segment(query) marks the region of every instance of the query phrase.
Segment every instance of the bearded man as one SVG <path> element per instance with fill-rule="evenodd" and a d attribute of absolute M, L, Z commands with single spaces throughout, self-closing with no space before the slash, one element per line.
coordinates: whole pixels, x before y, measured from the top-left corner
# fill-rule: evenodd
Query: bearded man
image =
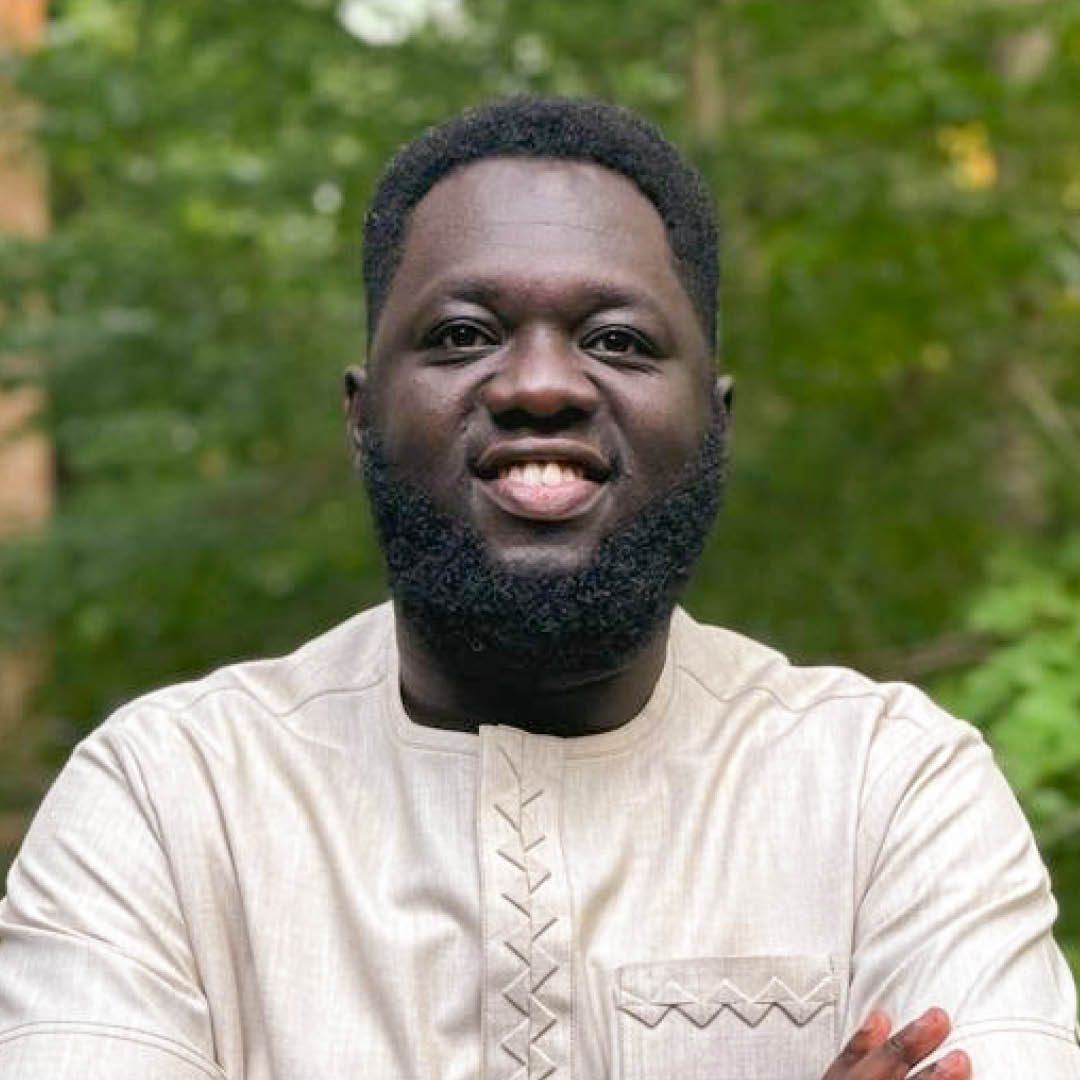
<path fill-rule="evenodd" d="M 7 1080 L 476 1080 L 840 1080 L 1080 1079 L 1071 977 L 1049 933 L 1056 909 L 1028 828 L 979 735 L 906 686 L 876 684 L 844 669 L 797 669 L 770 648 L 695 622 L 675 604 L 717 512 L 724 476 L 731 385 L 715 376 L 716 234 L 704 184 L 654 128 L 630 113 L 597 102 L 515 98 L 457 117 L 407 146 L 385 172 L 366 223 L 364 259 L 370 330 L 368 366 L 347 374 L 349 428 L 380 533 L 393 598 L 282 659 L 241 664 L 123 708 L 78 748 L 45 802 L 13 871 L 0 917 L 0 1075 Z"/>

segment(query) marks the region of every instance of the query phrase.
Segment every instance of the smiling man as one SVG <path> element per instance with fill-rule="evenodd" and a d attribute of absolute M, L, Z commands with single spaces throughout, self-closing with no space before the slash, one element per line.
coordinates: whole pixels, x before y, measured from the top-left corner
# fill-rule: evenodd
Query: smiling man
<path fill-rule="evenodd" d="M 721 488 L 727 404 L 711 370 L 713 302 L 698 317 L 657 211 L 630 179 L 588 161 L 490 156 L 448 176 L 418 202 L 400 252 L 378 232 L 405 173 L 430 144 L 422 143 L 398 162 L 372 212 L 367 261 L 369 281 L 377 282 L 387 260 L 397 255 L 392 286 L 383 298 L 372 284 L 374 330 L 369 373 L 348 374 L 353 431 L 381 532 L 400 618 L 404 692 L 413 717 L 430 724 L 476 729 L 480 719 L 515 723 L 535 733 L 582 734 L 619 726 L 646 704 L 665 660 L 668 618 L 715 515 Z M 682 214 L 695 244 L 701 295 L 715 293 L 715 238 L 703 193 L 687 173 Z"/>
<path fill-rule="evenodd" d="M 675 605 L 720 505 L 730 407 L 729 383 L 715 374 L 716 235 L 703 183 L 653 127 L 627 112 L 587 100 L 515 99 L 460 116 L 406 146 L 383 177 L 365 226 L 365 274 L 371 330 L 369 364 L 348 374 L 349 429 L 377 521 L 393 598 L 282 659 L 245 664 L 149 696 L 121 710 L 78 748 L 35 821 L 0 909 L 0 1077 L 22 1080 L 346 1080 L 900 1080 L 1079 1080 L 1072 981 L 1050 934 L 1056 908 L 1028 828 L 979 735 L 906 686 L 876 684 L 844 669 L 799 669 L 765 646 L 695 622 Z"/>

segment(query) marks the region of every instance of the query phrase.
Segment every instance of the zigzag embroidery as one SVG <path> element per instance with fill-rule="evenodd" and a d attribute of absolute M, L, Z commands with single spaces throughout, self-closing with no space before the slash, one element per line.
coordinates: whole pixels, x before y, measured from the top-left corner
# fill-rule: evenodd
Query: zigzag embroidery
<path fill-rule="evenodd" d="M 551 877 L 551 872 L 540 860 L 538 852 L 547 838 L 536 821 L 535 808 L 545 791 L 541 787 L 527 792 L 520 772 L 505 748 L 498 749 L 515 780 L 514 786 L 496 798 L 495 808 L 513 832 L 510 840 L 497 849 L 497 854 L 515 871 L 516 879 L 501 895 L 520 917 L 521 925 L 503 942 L 522 968 L 501 991 L 503 995 L 522 1018 L 499 1045 L 516 1065 L 508 1080 L 546 1080 L 557 1071 L 557 1066 L 538 1043 L 557 1024 L 557 1017 L 538 996 L 559 966 L 545 949 L 541 939 L 558 920 L 538 901 L 537 894 Z"/>
<path fill-rule="evenodd" d="M 782 980 L 774 976 L 762 990 L 752 995 L 746 994 L 728 979 L 724 979 L 713 989 L 701 996 L 693 995 L 673 979 L 669 979 L 659 994 L 645 998 L 624 990 L 618 1009 L 649 1027 L 655 1027 L 671 1013 L 678 1013 L 698 1027 L 707 1027 L 726 1009 L 750 1026 L 757 1026 L 771 1010 L 778 1009 L 787 1015 L 791 1021 L 800 1026 L 808 1023 L 833 999 L 827 990 L 833 980 L 831 976 L 824 977 L 808 994 L 798 995 Z"/>

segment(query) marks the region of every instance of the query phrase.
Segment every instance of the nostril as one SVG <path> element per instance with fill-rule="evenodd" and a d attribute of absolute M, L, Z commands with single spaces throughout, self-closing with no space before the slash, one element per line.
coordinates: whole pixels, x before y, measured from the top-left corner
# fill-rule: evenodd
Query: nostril
<path fill-rule="evenodd" d="M 588 417 L 588 411 L 572 406 L 564 406 L 549 414 L 520 406 L 501 409 L 492 409 L 492 415 L 496 424 L 500 429 L 508 431 L 528 430 L 544 433 L 556 432 L 576 426 Z"/>

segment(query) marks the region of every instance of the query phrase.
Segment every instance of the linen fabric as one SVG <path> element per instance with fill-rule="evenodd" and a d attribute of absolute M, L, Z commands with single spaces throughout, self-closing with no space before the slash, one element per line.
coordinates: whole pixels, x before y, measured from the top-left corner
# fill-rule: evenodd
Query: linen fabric
<path fill-rule="evenodd" d="M 1080 1080 L 1073 983 L 1050 933 L 1056 909 L 1026 822 L 979 735 L 906 685 L 877 684 L 841 668 L 797 669 L 771 649 L 674 613 L 667 663 L 646 709 L 619 730 L 567 740 L 485 725 L 475 734 L 422 727 L 409 720 L 400 701 L 392 608 L 387 605 L 360 615 L 283 659 L 247 663 L 148 696 L 119 711 L 78 747 L 41 807 L 12 872 L 0 915 L 0 1077 L 4 1080 L 312 1080 L 816 1080 L 874 1006 L 904 1023 L 934 1003 L 948 1009 L 957 1027 L 949 1042 L 972 1055 L 976 1080 Z"/>

